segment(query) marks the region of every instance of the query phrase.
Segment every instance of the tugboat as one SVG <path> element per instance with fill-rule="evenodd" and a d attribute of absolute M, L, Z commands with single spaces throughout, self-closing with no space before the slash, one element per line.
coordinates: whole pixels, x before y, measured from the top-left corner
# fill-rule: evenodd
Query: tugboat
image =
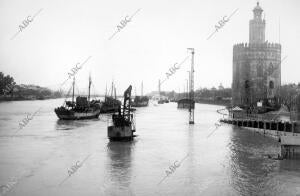
<path fill-rule="evenodd" d="M 116 89 L 113 84 L 112 82 L 111 96 L 108 96 L 106 92 L 105 97 L 104 103 L 103 101 L 101 104 L 100 114 L 101 113 L 112 113 L 117 112 L 119 108 L 121 105 L 121 101 L 117 100 L 116 93 Z M 115 94 L 113 98 L 113 92 L 114 90 L 114 94 Z"/>
<path fill-rule="evenodd" d="M 74 93 L 75 81 L 75 77 L 74 77 L 72 86 L 73 90 L 72 97 L 72 101 L 65 101 L 63 106 L 59 107 L 54 110 L 58 118 L 62 120 L 76 120 L 89 119 L 98 118 L 100 114 L 100 100 L 94 100 L 90 101 L 90 95 L 91 79 L 89 76 L 89 84 L 88 97 L 79 97 L 81 96 L 76 97 L 76 102 L 74 102 Z"/>
<path fill-rule="evenodd" d="M 112 115 L 112 119 L 111 123 L 108 127 L 108 137 L 110 141 L 131 141 L 136 136 L 133 134 L 136 130 L 135 129 L 135 124 L 133 115 L 131 112 L 131 94 L 132 86 L 130 85 L 126 91 L 124 93 L 124 99 L 122 111 L 121 110 L 121 105 L 119 108 L 118 113 Z"/>

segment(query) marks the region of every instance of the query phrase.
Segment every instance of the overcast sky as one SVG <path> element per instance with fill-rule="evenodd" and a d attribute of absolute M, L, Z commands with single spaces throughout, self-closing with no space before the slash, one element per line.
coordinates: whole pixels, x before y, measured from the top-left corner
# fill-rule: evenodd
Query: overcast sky
<path fill-rule="evenodd" d="M 105 86 L 114 79 L 119 93 L 124 91 L 129 84 L 136 86 L 139 93 L 140 82 L 144 81 L 144 93 L 157 89 L 159 79 L 164 80 L 167 70 L 175 63 L 179 63 L 188 55 L 187 48 L 191 47 L 195 48 L 195 88 L 217 86 L 221 83 L 226 87 L 230 87 L 232 80 L 232 52 L 234 43 L 248 42 L 249 30 L 249 21 L 254 16 L 252 11 L 256 4 L 255 0 L 167 0 L 106 0 L 15 0 L 0 0 L 0 71 L 13 76 L 17 83 L 32 84 L 58 89 L 60 84 L 68 78 L 68 72 L 79 63 L 83 63 L 90 55 L 91 57 L 76 75 L 80 89 L 87 87 L 89 71 L 92 76 L 96 92 L 100 93 L 105 91 Z M 300 44 L 300 0 L 261 0 L 260 4 L 264 11 L 266 20 L 266 39 L 270 42 L 279 42 L 279 20 L 281 28 L 282 57 L 288 56 L 282 64 L 282 83 L 295 82 L 300 82 L 299 48 Z M 190 68 L 190 61 L 186 61 L 176 73 L 169 78 L 162 86 L 162 90 L 182 90 Z M 224 16 L 228 16 L 237 9 L 239 9 L 230 19 L 220 31 L 216 33 L 207 41 L 208 36 L 215 30 L 215 26 Z M 41 8 L 42 10 L 26 28 L 11 40 L 12 36 L 18 32 L 22 21 L 38 12 Z M 138 11 L 127 25 L 110 40 L 109 39 L 116 31 L 120 21 Z M 69 80 L 63 87 L 67 89 L 70 84 Z"/>

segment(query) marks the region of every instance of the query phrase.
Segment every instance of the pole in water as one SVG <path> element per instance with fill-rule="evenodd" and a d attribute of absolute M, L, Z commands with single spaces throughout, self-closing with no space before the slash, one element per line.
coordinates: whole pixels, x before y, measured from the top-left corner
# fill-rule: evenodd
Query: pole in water
<path fill-rule="evenodd" d="M 189 85 L 190 83 L 189 89 L 190 87 L 190 96 L 188 97 L 190 97 L 189 101 L 190 99 L 189 114 L 189 124 L 194 124 L 194 110 L 195 106 L 194 101 L 194 48 L 188 48 L 188 50 L 190 50 L 192 55 L 191 62 L 190 78 L 190 82 Z"/>

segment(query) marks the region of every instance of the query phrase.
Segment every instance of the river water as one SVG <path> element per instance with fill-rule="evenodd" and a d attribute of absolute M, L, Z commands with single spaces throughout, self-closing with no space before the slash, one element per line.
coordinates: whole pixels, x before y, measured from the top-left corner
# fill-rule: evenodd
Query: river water
<path fill-rule="evenodd" d="M 300 195 L 300 160 L 285 160 L 281 161 L 269 159 L 267 155 L 276 156 L 279 151 L 279 143 L 273 139 L 242 129 L 229 125 L 224 124 L 216 129 L 216 123 L 222 116 L 215 111 L 223 106 L 196 104 L 194 125 L 188 125 L 188 110 L 177 109 L 175 102 L 161 105 L 152 104 L 148 107 L 137 109 L 136 113 L 137 138 L 132 142 L 110 142 L 107 138 L 107 121 L 108 115 L 102 115 L 97 120 L 71 121 L 59 121 L 54 112 L 54 108 L 62 104 L 64 99 L 52 99 L 54 100 L 4 102 L 0 104 L 0 195 L 39 196 L 93 195 L 118 196 L 135 195 L 139 196 L 156 195 L 188 196 L 199 195 Z M 18 131 L 20 121 L 36 111 L 36 113 L 23 128 Z"/>

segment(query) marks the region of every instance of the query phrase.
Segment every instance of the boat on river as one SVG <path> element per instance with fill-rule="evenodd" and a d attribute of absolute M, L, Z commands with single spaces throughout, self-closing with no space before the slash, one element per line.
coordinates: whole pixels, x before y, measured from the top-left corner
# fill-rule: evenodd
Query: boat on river
<path fill-rule="evenodd" d="M 98 118 L 100 114 L 100 100 L 90 100 L 90 96 L 91 78 L 89 78 L 89 84 L 88 97 L 80 96 L 76 97 L 76 101 L 74 101 L 75 76 L 74 78 L 72 87 L 73 91 L 72 96 L 72 101 L 65 101 L 63 105 L 61 107 L 55 108 L 55 112 L 58 118 L 62 120 L 78 120 L 89 119 Z"/>
<path fill-rule="evenodd" d="M 102 102 L 101 103 L 100 113 L 112 113 L 117 112 L 119 108 L 121 105 L 121 101 L 117 99 L 116 93 L 116 89 L 113 82 L 112 81 L 111 94 L 112 95 L 108 95 L 106 90 L 104 101 Z M 113 93 L 114 91 L 114 95 L 113 97 Z"/>
<path fill-rule="evenodd" d="M 149 102 L 149 98 L 146 96 L 135 96 L 135 97 L 132 103 L 132 107 L 144 107 L 148 106 Z"/>
<path fill-rule="evenodd" d="M 124 93 L 124 99 L 123 106 L 122 110 L 120 105 L 118 112 L 112 115 L 112 118 L 110 122 L 109 120 L 109 124 L 107 129 L 108 133 L 108 137 L 110 141 L 131 141 L 135 137 L 134 132 L 136 131 L 135 128 L 135 123 L 131 108 L 131 94 L 132 86 L 130 85 L 126 91 Z"/>

